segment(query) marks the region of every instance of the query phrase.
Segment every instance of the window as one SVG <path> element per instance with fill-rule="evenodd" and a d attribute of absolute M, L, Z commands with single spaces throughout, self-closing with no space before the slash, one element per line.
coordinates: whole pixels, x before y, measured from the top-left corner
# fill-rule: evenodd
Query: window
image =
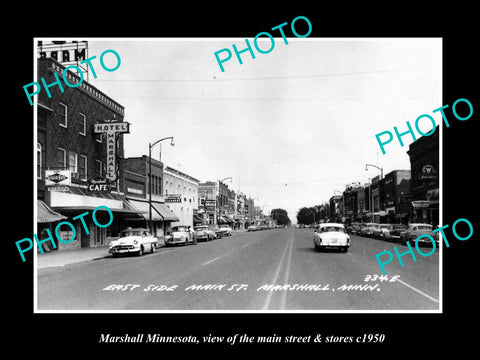
<path fill-rule="evenodd" d="M 67 105 L 63 104 L 64 103 L 59 103 L 60 107 L 59 114 L 60 119 L 59 121 L 59 125 L 66 128 L 67 127 L 68 117 L 68 112 Z"/>
<path fill-rule="evenodd" d="M 83 155 L 80 155 L 79 160 L 78 167 L 78 171 L 80 179 L 85 180 L 87 180 L 87 157 Z"/>
<path fill-rule="evenodd" d="M 69 152 L 69 170 L 72 172 L 76 173 L 78 172 L 77 163 L 77 154 L 73 152 Z"/>
<path fill-rule="evenodd" d="M 66 150 L 62 148 L 58 148 L 57 151 L 57 167 L 60 169 L 66 169 Z"/>
<path fill-rule="evenodd" d="M 95 175 L 101 177 L 102 175 L 103 164 L 102 163 L 100 160 L 95 160 Z"/>
<path fill-rule="evenodd" d="M 80 113 L 80 127 L 79 134 L 85 136 L 86 134 L 86 116 L 84 114 Z"/>
<path fill-rule="evenodd" d="M 37 143 L 37 177 L 38 179 L 42 179 L 42 172 L 41 174 L 42 168 L 42 145 L 39 143 Z"/>
<path fill-rule="evenodd" d="M 95 139 L 97 142 L 102 143 L 102 137 L 103 133 L 96 133 L 95 135 Z"/>

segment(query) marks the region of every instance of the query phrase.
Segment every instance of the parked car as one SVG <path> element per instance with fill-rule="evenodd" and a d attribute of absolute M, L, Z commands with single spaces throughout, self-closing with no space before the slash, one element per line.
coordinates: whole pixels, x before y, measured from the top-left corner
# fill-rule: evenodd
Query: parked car
<path fill-rule="evenodd" d="M 409 240 L 412 246 L 416 240 L 419 235 L 427 234 L 434 238 L 437 244 L 439 243 L 438 233 L 433 233 L 433 226 L 429 224 L 421 223 L 411 223 L 406 230 L 400 232 L 400 242 L 404 244 Z M 431 244 L 431 241 L 427 238 L 419 238 L 418 243 L 420 244 L 422 243 Z"/>
<path fill-rule="evenodd" d="M 221 225 L 219 229 L 223 236 L 231 236 L 232 234 L 232 230 L 230 226 L 226 225 Z"/>
<path fill-rule="evenodd" d="M 157 238 L 152 236 L 148 230 L 144 228 L 130 228 L 124 230 L 120 232 L 120 236 L 118 240 L 111 241 L 109 251 L 114 256 L 124 253 L 134 253 L 140 256 L 144 254 L 144 252 L 148 251 L 154 253 L 158 244 Z"/>
<path fill-rule="evenodd" d="M 344 225 L 339 223 L 324 223 L 320 225 L 318 230 L 314 229 L 314 236 L 313 240 L 315 249 L 320 250 L 326 248 L 340 248 L 342 251 L 347 252 L 350 245 L 350 238 L 345 229 Z"/>
<path fill-rule="evenodd" d="M 372 233 L 372 237 L 377 239 L 382 238 L 383 231 L 391 226 L 391 224 L 378 224 L 380 225 L 376 228 L 373 228 Z"/>
<path fill-rule="evenodd" d="M 215 232 L 214 231 L 210 229 L 208 225 L 199 225 L 194 228 L 197 241 L 203 240 L 208 241 L 212 240 L 216 238 Z"/>
<path fill-rule="evenodd" d="M 197 240 L 194 232 L 190 226 L 184 225 L 179 225 L 172 227 L 170 236 L 165 237 L 165 243 L 167 246 L 180 244 L 185 245 L 189 243 L 196 244 Z"/>
<path fill-rule="evenodd" d="M 258 230 L 265 230 L 269 229 L 267 225 L 263 224 L 262 224 L 258 226 Z"/>
<path fill-rule="evenodd" d="M 360 223 L 352 223 L 350 229 L 347 229 L 347 233 L 348 232 L 351 234 L 358 234 L 358 232 L 360 229 L 362 224 Z"/>
<path fill-rule="evenodd" d="M 366 226 L 361 228 L 360 231 L 360 235 L 370 237 L 373 235 L 373 230 L 377 228 L 378 228 L 379 224 L 377 223 L 365 223 Z"/>
<path fill-rule="evenodd" d="M 403 224 L 391 224 L 389 228 L 385 229 L 383 229 L 382 235 L 382 239 L 385 240 L 392 241 L 396 241 L 400 239 L 400 234 L 401 232 L 406 230 L 407 226 Z"/>
<path fill-rule="evenodd" d="M 257 231 L 258 229 L 259 228 L 255 225 L 250 225 L 247 229 L 247 231 Z"/>

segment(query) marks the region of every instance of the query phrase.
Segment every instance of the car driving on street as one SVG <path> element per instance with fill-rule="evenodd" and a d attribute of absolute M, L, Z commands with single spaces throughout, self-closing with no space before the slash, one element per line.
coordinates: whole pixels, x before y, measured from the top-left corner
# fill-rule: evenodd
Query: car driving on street
<path fill-rule="evenodd" d="M 109 251 L 114 256 L 124 253 L 133 253 L 140 256 L 147 251 L 154 253 L 156 249 L 158 242 L 157 238 L 153 237 L 147 229 L 143 228 L 129 228 L 120 232 L 120 236 L 118 240 L 111 241 Z"/>
<path fill-rule="evenodd" d="M 338 248 L 345 252 L 347 252 L 350 245 L 350 238 L 345 229 L 344 225 L 339 223 L 324 223 L 319 226 L 318 230 L 314 229 L 314 235 L 313 239 L 315 250 L 321 250 L 327 248 Z"/>

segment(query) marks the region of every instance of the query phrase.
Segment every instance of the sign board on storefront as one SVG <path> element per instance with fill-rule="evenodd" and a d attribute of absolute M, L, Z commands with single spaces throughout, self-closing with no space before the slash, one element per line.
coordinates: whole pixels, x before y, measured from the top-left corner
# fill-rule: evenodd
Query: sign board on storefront
<path fill-rule="evenodd" d="M 66 185 L 70 185 L 71 183 L 71 174 L 69 170 L 45 170 L 45 185 L 47 186 Z"/>
<path fill-rule="evenodd" d="M 181 195 L 179 194 L 167 194 L 165 198 L 165 203 L 181 203 Z"/>
<path fill-rule="evenodd" d="M 111 184 L 109 180 L 107 179 L 89 179 L 88 182 L 87 191 L 90 192 L 101 193 L 110 192 L 111 190 Z"/>

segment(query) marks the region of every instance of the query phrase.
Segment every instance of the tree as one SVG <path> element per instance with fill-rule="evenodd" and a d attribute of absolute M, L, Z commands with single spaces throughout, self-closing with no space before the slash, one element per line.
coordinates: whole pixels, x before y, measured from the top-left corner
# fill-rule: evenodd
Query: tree
<path fill-rule="evenodd" d="M 303 207 L 298 211 L 297 216 L 297 223 L 300 224 L 310 225 L 316 222 L 316 208 L 314 207 Z"/>
<path fill-rule="evenodd" d="M 288 226 L 291 224 L 291 220 L 289 219 L 287 211 L 283 209 L 279 208 L 275 209 L 272 209 L 271 212 L 272 219 L 274 220 L 277 225 L 283 225 Z"/>

